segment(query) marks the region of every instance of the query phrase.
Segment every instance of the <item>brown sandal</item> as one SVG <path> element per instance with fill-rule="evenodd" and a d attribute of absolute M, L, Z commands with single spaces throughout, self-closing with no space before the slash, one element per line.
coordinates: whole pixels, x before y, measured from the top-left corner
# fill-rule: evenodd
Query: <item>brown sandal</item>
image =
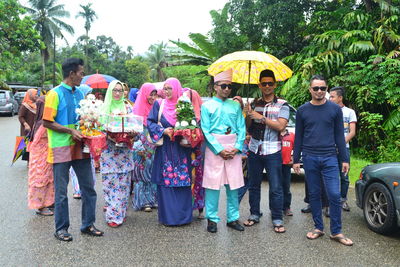
<path fill-rule="evenodd" d="M 347 239 L 342 233 L 341 236 L 339 236 L 340 234 L 334 236 L 330 235 L 330 239 L 340 243 L 341 244 L 347 246 L 352 246 L 353 244 L 352 239 L 351 241 L 348 237 Z M 349 241 L 352 243 L 345 243 Z"/>
<path fill-rule="evenodd" d="M 312 240 L 318 239 L 319 238 L 323 236 L 324 236 L 325 233 L 317 229 L 313 230 L 312 232 L 308 232 L 307 234 L 311 233 L 314 237 L 310 237 L 307 235 L 306 234 L 307 239 Z"/>

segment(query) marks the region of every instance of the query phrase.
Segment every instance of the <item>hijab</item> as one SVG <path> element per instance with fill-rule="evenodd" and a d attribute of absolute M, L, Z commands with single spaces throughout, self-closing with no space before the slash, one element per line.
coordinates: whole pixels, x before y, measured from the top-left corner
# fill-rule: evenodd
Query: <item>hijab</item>
<path fill-rule="evenodd" d="M 172 94 L 171 98 L 167 98 L 167 97 L 163 100 L 160 101 L 164 101 L 164 106 L 163 111 L 162 113 L 168 122 L 173 126 L 176 124 L 177 117 L 176 116 L 176 106 L 178 99 L 182 94 L 183 88 L 182 90 L 181 84 L 178 79 L 174 78 L 170 78 L 165 81 L 164 85 L 164 87 L 166 83 L 172 87 Z"/>
<path fill-rule="evenodd" d="M 185 95 L 189 98 L 192 104 L 195 114 L 197 121 L 200 121 L 201 117 L 200 116 L 200 112 L 202 103 L 203 103 L 201 98 L 197 91 L 189 88 L 184 88 Z"/>
<path fill-rule="evenodd" d="M 117 100 L 113 99 L 113 90 L 117 84 L 120 84 L 122 88 L 122 91 L 124 90 L 123 83 L 118 80 L 115 80 L 111 81 L 107 89 L 107 91 L 105 96 L 104 103 L 102 108 L 102 112 L 103 114 L 120 113 L 126 114 L 126 108 L 124 100 L 124 93 L 122 92 L 120 100 Z"/>
<path fill-rule="evenodd" d="M 136 100 L 138 96 L 138 93 L 139 89 L 135 88 L 131 88 L 129 93 L 128 97 L 131 102 L 135 103 Z"/>
<path fill-rule="evenodd" d="M 133 109 L 133 113 L 136 115 L 142 116 L 143 118 L 143 122 L 147 127 L 147 118 L 152 106 L 148 101 L 148 96 L 150 96 L 153 91 L 157 91 L 155 87 L 152 83 L 144 83 L 139 90 L 134 88 L 140 92 L 137 95 L 136 101 L 134 106 Z"/>
<path fill-rule="evenodd" d="M 37 94 L 37 90 L 35 89 L 29 89 L 26 93 L 24 98 L 22 102 L 23 105 L 32 112 L 35 113 L 37 108 L 34 99 Z"/>

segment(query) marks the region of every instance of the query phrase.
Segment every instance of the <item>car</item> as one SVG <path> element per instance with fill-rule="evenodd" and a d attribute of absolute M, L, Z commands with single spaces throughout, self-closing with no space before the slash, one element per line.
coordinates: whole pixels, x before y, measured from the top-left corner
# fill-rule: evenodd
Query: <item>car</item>
<path fill-rule="evenodd" d="M 14 98 L 17 102 L 19 105 L 19 106 L 21 105 L 24 98 L 26 94 L 26 92 L 24 91 L 18 91 L 20 92 L 16 92 L 14 95 Z"/>
<path fill-rule="evenodd" d="M 400 226 L 400 162 L 396 162 L 392 163 L 385 163 L 369 165 L 362 169 L 359 180 L 357 180 L 355 188 L 357 206 L 363 210 L 363 215 L 369 229 L 380 234 L 391 234 L 399 230 Z"/>
<path fill-rule="evenodd" d="M 19 106 L 13 95 L 11 91 L 5 90 L 0 90 L 0 113 L 5 113 L 10 115 L 11 116 L 18 113 Z"/>

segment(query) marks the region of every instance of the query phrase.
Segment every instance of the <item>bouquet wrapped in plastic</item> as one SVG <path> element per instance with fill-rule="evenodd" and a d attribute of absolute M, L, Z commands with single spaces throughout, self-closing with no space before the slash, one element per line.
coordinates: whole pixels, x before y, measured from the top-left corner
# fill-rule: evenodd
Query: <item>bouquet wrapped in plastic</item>
<path fill-rule="evenodd" d="M 102 151 L 106 146 L 106 135 L 100 131 L 101 125 L 99 121 L 100 117 L 100 109 L 103 102 L 100 100 L 96 100 L 94 94 L 89 94 L 86 99 L 81 100 L 79 104 L 80 108 L 76 109 L 76 113 L 78 114 L 80 118 L 78 128 L 84 136 L 83 141 L 85 145 L 83 152 L 86 153 L 90 153 L 95 160 L 99 159 Z"/>
<path fill-rule="evenodd" d="M 179 98 L 176 106 L 177 116 L 177 121 L 174 128 L 173 141 L 177 136 L 181 137 L 180 145 L 189 145 L 193 148 L 200 144 L 204 139 L 203 134 L 196 121 L 195 113 L 194 112 L 193 107 L 190 100 L 187 96 L 184 95 Z"/>
<path fill-rule="evenodd" d="M 143 117 L 132 114 L 123 114 L 119 112 L 115 113 L 102 115 L 104 116 L 103 123 L 103 127 L 106 132 L 115 142 L 117 146 L 127 146 L 132 149 L 133 143 L 132 136 L 131 134 L 135 132 L 143 132 Z"/>

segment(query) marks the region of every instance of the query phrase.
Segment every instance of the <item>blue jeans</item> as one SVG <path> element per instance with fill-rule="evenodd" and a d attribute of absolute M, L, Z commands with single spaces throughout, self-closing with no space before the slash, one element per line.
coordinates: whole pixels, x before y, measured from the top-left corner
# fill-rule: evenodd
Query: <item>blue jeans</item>
<path fill-rule="evenodd" d="M 324 227 L 322 218 L 321 187 L 321 182 L 324 184 L 329 202 L 330 212 L 330 226 L 331 234 L 334 235 L 341 233 L 341 216 L 340 193 L 340 186 L 338 161 L 336 155 L 330 156 L 318 156 L 304 155 L 303 153 L 303 161 L 309 194 L 309 199 L 315 228 L 323 231 Z"/>
<path fill-rule="evenodd" d="M 55 223 L 56 231 L 63 229 L 68 229 L 70 225 L 69 218 L 69 212 L 67 190 L 69 179 L 69 170 L 71 166 L 74 168 L 78 179 L 80 189 L 82 193 L 82 221 L 81 230 L 82 230 L 92 225 L 95 221 L 95 211 L 97 195 L 94 189 L 93 175 L 91 167 L 90 159 L 83 159 L 79 160 L 75 160 L 67 162 L 53 164 L 54 181 L 55 191 Z"/>
<path fill-rule="evenodd" d="M 268 175 L 269 187 L 269 206 L 271 213 L 272 221 L 282 221 L 283 213 L 283 200 L 282 177 L 282 158 L 281 151 L 272 154 L 268 155 L 258 155 L 252 152 L 249 153 L 248 162 L 248 169 L 249 179 L 248 183 L 250 210 L 251 215 L 261 216 L 260 208 L 262 175 L 265 167 Z"/>
<path fill-rule="evenodd" d="M 291 181 L 291 165 L 282 165 L 282 176 L 283 196 L 283 210 L 290 209 L 291 204 L 292 196 L 290 189 Z"/>
<path fill-rule="evenodd" d="M 339 159 L 339 169 L 340 177 L 341 201 L 345 201 L 347 200 L 347 196 L 349 185 L 349 178 L 348 173 L 346 174 L 342 173 L 342 163 Z M 350 159 L 350 152 L 349 148 L 346 148 L 346 152 L 349 159 Z"/>

